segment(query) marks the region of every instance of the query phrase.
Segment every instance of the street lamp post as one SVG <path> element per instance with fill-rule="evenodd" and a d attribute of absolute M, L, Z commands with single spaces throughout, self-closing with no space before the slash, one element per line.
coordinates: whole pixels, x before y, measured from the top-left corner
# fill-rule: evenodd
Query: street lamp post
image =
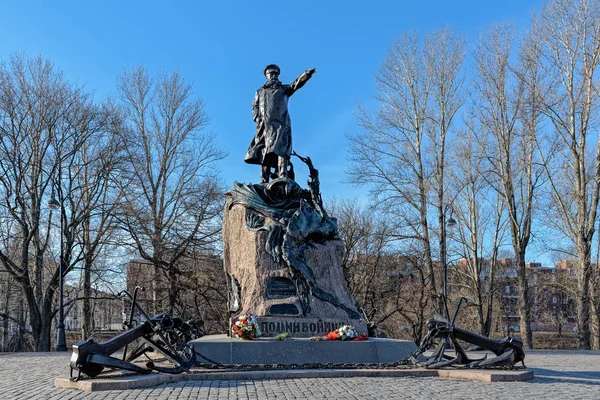
<path fill-rule="evenodd" d="M 444 209 L 443 216 L 442 232 L 443 250 L 442 258 L 443 268 L 443 290 L 442 294 L 444 299 L 444 303 L 446 318 L 450 318 L 447 305 L 447 289 L 448 285 L 447 280 L 447 269 L 448 265 L 447 260 L 447 228 L 453 228 L 457 223 L 453 216 L 454 211 L 452 205 L 448 204 Z M 445 217 L 449 211 L 449 218 Z"/>
<path fill-rule="evenodd" d="M 59 275 L 59 320 L 57 326 L 57 339 L 56 352 L 67 351 L 65 332 L 64 315 L 64 305 L 63 301 L 64 297 L 63 289 L 64 285 L 63 279 L 64 273 L 64 239 L 63 216 L 63 208 L 60 202 L 55 198 L 54 187 L 52 189 L 52 196 L 48 204 L 48 208 L 55 210 L 60 209 L 60 252 Z"/>

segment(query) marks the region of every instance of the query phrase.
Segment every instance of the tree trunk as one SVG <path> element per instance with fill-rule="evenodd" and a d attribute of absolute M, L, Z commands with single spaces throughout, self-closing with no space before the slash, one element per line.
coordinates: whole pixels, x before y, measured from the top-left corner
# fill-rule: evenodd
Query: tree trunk
<path fill-rule="evenodd" d="M 594 337 L 593 346 L 594 350 L 600 350 L 600 307 L 598 303 L 600 302 L 596 301 L 593 308 L 594 310 L 595 319 L 593 323 L 594 329 Z M 598 298 L 599 294 L 596 294 L 596 298 Z M 596 293 L 598 293 L 597 290 Z"/>
<path fill-rule="evenodd" d="M 437 297 L 439 302 L 437 306 L 438 311 L 447 318 L 450 319 L 450 315 L 446 315 L 447 307 L 449 301 L 448 296 L 449 298 L 448 288 L 443 286 L 447 284 L 447 248 L 445 218 L 443 207 L 443 197 L 440 193 L 438 200 L 438 208 L 439 240 L 439 258 L 442 271 L 442 295 Z M 444 299 L 444 290 L 446 291 Z"/>
<path fill-rule="evenodd" d="M 2 327 L 3 331 L 2 340 L 2 346 L 0 346 L 0 351 L 7 351 L 7 346 L 9 338 L 8 336 L 9 324 L 9 319 L 4 317 Z M 4 313 L 8 314 L 8 301 L 5 305 Z"/>
<path fill-rule="evenodd" d="M 52 342 L 51 338 L 52 318 L 43 318 L 42 324 L 41 324 L 38 332 L 34 335 L 35 345 L 35 352 L 47 352 L 52 351 Z"/>
<path fill-rule="evenodd" d="M 529 291 L 528 280 L 526 274 L 525 255 L 516 253 L 515 257 L 516 267 L 518 276 L 519 290 L 519 300 L 520 332 L 526 348 L 533 349 L 532 333 L 531 328 L 531 308 L 529 296 Z"/>
<path fill-rule="evenodd" d="M 600 291 L 598 279 L 599 279 L 598 262 L 596 262 L 596 268 L 592 272 L 593 277 L 592 282 L 590 286 L 591 308 L 591 313 L 592 317 L 590 325 L 591 329 L 591 333 L 592 341 L 591 345 L 594 350 L 600 350 Z"/>
<path fill-rule="evenodd" d="M 490 337 L 492 329 L 492 322 L 493 314 L 492 299 L 490 295 L 487 300 L 487 308 L 486 312 L 484 328 L 483 332 L 483 336 Z"/>
<path fill-rule="evenodd" d="M 489 276 L 490 280 L 489 283 L 489 287 L 487 295 L 487 307 L 485 323 L 484 336 L 490 337 L 492 332 L 493 308 L 493 302 L 495 290 L 494 285 L 494 278 L 496 259 L 496 246 L 490 264 L 490 269 Z"/>
<path fill-rule="evenodd" d="M 591 349 L 590 318 L 590 298 L 591 264 L 591 245 L 585 238 L 580 236 L 577 244 L 578 260 L 577 283 L 576 305 L 577 319 L 577 326 L 578 348 L 581 350 L 587 350 Z"/>
<path fill-rule="evenodd" d="M 486 326 L 486 322 L 484 318 L 484 312 L 483 297 L 481 294 L 481 287 L 480 285 L 477 289 L 477 310 L 479 326 L 479 330 L 481 335 L 485 336 Z"/>
<path fill-rule="evenodd" d="M 169 305 L 168 309 L 170 314 L 173 315 L 175 311 L 175 307 L 177 302 L 177 273 L 175 265 L 171 264 L 168 271 L 169 281 L 169 286 L 168 290 L 169 296 Z"/>
<path fill-rule="evenodd" d="M 7 346 L 9 338 L 8 336 L 9 322 L 8 318 L 4 318 L 2 326 L 3 331 L 2 340 L 2 346 L 0 346 L 0 351 L 5 352 L 3 351 L 8 351 L 8 350 Z"/>
<path fill-rule="evenodd" d="M 159 311 L 158 298 L 158 294 L 159 282 L 158 284 L 159 276 L 159 266 L 155 264 L 154 266 L 153 264 L 153 272 L 154 278 L 151 283 L 152 287 L 152 311 L 153 315 L 157 315 Z"/>
<path fill-rule="evenodd" d="M 4 299 L 5 300 L 4 305 L 4 314 L 8 317 L 10 310 L 10 301 L 12 290 L 13 278 L 9 276 L 6 282 L 6 291 Z M 0 346 L 0 351 L 8 351 L 7 347 L 9 338 L 8 334 L 9 326 L 9 320 L 6 316 L 3 320 L 2 329 L 3 329 L 2 342 L 2 346 Z"/>
<path fill-rule="evenodd" d="M 43 307 L 37 318 L 39 322 L 38 329 L 34 333 L 35 347 L 36 351 L 50 351 L 54 350 L 52 344 L 55 344 L 56 337 L 53 341 L 51 337 L 52 327 L 54 319 L 52 311 L 54 304 L 54 298 L 55 290 L 48 287 L 46 296 L 43 303 Z"/>
<path fill-rule="evenodd" d="M 31 331 L 35 344 L 35 351 L 50 351 L 49 338 L 49 332 L 47 338 L 43 339 L 42 318 L 40 312 L 40 308 L 38 308 L 38 304 L 35 297 L 34 290 L 27 281 L 23 284 L 22 282 L 24 296 L 26 300 L 29 313 L 29 323 L 31 327 Z"/>
<path fill-rule="evenodd" d="M 35 252 L 34 276 L 35 282 L 35 300 L 37 307 L 41 310 L 43 302 L 43 279 L 44 281 L 43 273 L 44 269 L 43 262 L 43 255 L 40 251 L 36 249 Z M 33 243 L 39 243 L 39 234 L 36 233 L 36 240 L 38 240 Z"/>
<path fill-rule="evenodd" d="M 22 299 L 19 303 L 18 314 L 18 325 L 16 337 L 16 344 L 15 351 L 20 352 L 24 350 L 23 347 L 24 334 L 25 334 L 23 327 L 24 327 L 26 318 L 25 313 L 24 301 Z"/>
<path fill-rule="evenodd" d="M 82 310 L 83 316 L 82 335 L 81 339 L 85 340 L 90 337 L 93 329 L 92 324 L 92 313 L 91 300 L 90 298 L 92 294 L 91 287 L 91 263 L 86 260 L 84 267 L 83 291 Z"/>
<path fill-rule="evenodd" d="M 434 306 L 436 312 L 443 315 L 444 313 L 443 303 L 437 289 L 435 277 L 435 272 L 432 258 L 431 243 L 427 223 L 427 203 L 423 181 L 420 185 L 421 189 L 421 226 L 422 232 L 425 262 L 429 276 L 429 295 L 431 302 Z"/>

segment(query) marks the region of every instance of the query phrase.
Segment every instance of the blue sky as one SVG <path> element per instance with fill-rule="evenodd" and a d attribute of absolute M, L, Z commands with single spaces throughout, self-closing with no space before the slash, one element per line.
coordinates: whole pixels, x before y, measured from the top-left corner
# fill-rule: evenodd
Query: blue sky
<path fill-rule="evenodd" d="M 290 100 L 295 149 L 299 154 L 311 156 L 320 173 L 324 197 L 350 198 L 359 192 L 341 182 L 346 168 L 347 149 L 346 134 L 357 131 L 353 112 L 357 103 L 369 103 L 374 93 L 374 74 L 395 39 L 406 30 L 430 31 L 448 24 L 472 41 L 478 32 L 501 20 L 511 20 L 522 26 L 527 25 L 529 13 L 541 4 L 541 0 L 469 1 L 295 1 L 272 2 L 231 0 L 211 1 L 56 1 L 0 0 L 0 59 L 6 60 L 14 51 L 48 58 L 64 71 L 67 78 L 87 86 L 99 99 L 114 92 L 116 78 L 125 69 L 138 65 L 146 66 L 151 73 L 179 69 L 185 78 L 193 82 L 196 95 L 204 99 L 212 120 L 208 129 L 216 134 L 218 143 L 230 153 L 223 165 L 223 178 L 228 187 L 234 179 L 243 182 L 258 181 L 259 167 L 243 163 L 243 157 L 255 130 L 251 117 L 251 104 L 255 90 L 265 81 L 261 71 L 268 63 L 276 63 L 282 68 L 281 81 L 288 83 L 304 70 L 313 67 L 318 69 L 312 80 Z M 297 170 L 301 184 L 306 173 L 301 165 Z"/>
<path fill-rule="evenodd" d="M 206 102 L 206 108 L 212 119 L 208 129 L 216 135 L 217 143 L 230 154 L 222 163 L 224 183 L 229 188 L 234 180 L 242 182 L 259 182 L 259 166 L 245 164 L 242 160 L 255 131 L 251 115 L 251 104 L 255 92 L 264 82 L 263 67 L 276 62 L 281 68 L 281 80 L 287 84 L 307 68 L 316 67 L 317 73 L 290 101 L 295 151 L 302 155 L 309 155 L 320 172 L 321 189 L 325 199 L 354 197 L 366 193 L 366 189 L 357 189 L 342 183 L 347 164 L 347 134 L 358 131 L 353 113 L 357 103 L 369 104 L 375 92 L 374 74 L 396 38 L 408 30 L 417 30 L 422 33 L 449 25 L 466 36 L 472 46 L 477 33 L 504 19 L 514 22 L 518 28 L 527 27 L 530 13 L 541 6 L 542 0 L 466 1 L 400 1 L 315 1 L 311 0 L 274 2 L 231 0 L 211 1 L 62 1 L 0 0 L 0 59 L 6 60 L 14 52 L 49 58 L 71 80 L 83 84 L 100 99 L 115 92 L 116 78 L 126 69 L 139 65 L 146 67 L 151 73 L 179 69 L 184 77 L 193 82 L 195 93 Z M 304 186 L 307 172 L 303 165 L 296 163 L 297 181 Z M 529 257 L 532 261 L 541 255 L 533 251 Z"/>

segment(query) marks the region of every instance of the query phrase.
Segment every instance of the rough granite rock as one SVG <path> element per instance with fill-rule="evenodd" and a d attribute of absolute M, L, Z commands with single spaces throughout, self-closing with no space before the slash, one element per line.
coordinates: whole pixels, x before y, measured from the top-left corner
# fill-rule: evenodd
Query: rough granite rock
<path fill-rule="evenodd" d="M 343 243 L 329 232 L 332 219 L 317 216 L 308 201 L 301 200 L 299 205 L 286 206 L 286 212 L 271 211 L 255 196 L 249 201 L 238 201 L 239 188 L 245 193 L 254 189 L 249 186 L 236 184 L 237 193 L 228 192 L 223 222 L 224 268 L 230 279 L 230 308 L 232 320 L 244 312 L 253 312 L 260 321 L 278 329 L 266 329 L 265 336 L 274 336 L 285 331 L 292 320 L 300 324 L 307 322 L 309 327 L 321 321 L 326 321 L 329 327 L 352 324 L 361 334 L 367 332 L 366 324 L 347 288 L 341 268 L 344 247 Z M 315 335 L 315 330 L 299 330 L 291 334 L 297 337 L 307 337 Z M 313 240 L 315 233 L 325 232 L 319 239 Z"/>

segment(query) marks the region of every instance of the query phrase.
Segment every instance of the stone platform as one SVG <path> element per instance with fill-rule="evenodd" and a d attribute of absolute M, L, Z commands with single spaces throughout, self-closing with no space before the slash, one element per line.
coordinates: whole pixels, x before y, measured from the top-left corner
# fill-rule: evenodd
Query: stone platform
<path fill-rule="evenodd" d="M 287 379 L 344 378 L 368 377 L 373 378 L 409 378 L 447 378 L 486 382 L 514 382 L 530 380 L 534 378 L 534 373 L 530 370 L 461 370 L 453 369 L 431 370 L 420 368 L 405 369 L 324 369 L 247 371 L 193 370 L 189 373 L 174 375 L 152 373 L 154 374 L 115 377 L 75 382 L 70 381 L 68 377 L 59 377 L 54 379 L 55 388 L 70 389 L 91 392 L 128 390 L 154 387 L 154 386 L 185 381 L 214 381 L 223 380 L 238 381 L 267 380 L 272 379 L 283 380 Z"/>
<path fill-rule="evenodd" d="M 208 335 L 190 342 L 198 353 L 210 360 L 224 364 L 239 364 L 243 365 L 260 364 L 279 364 L 334 363 L 381 363 L 394 362 L 404 358 L 416 350 L 417 346 L 412 341 L 378 338 L 370 338 L 364 341 L 315 341 L 303 338 L 295 338 L 291 340 L 279 341 L 269 338 L 261 338 L 253 340 L 244 340 L 223 335 Z M 207 362 L 199 357 L 199 362 Z"/>
<path fill-rule="evenodd" d="M 218 376 L 194 370 L 189 374 L 176 375 L 172 383 L 165 383 L 147 389 L 112 390 L 105 386 L 104 391 L 82 392 L 77 386 L 56 387 L 54 382 L 68 384 L 70 352 L 22 353 L 0 353 L 0 390 L 2 400 L 45 399 L 112 400 L 144 400 L 235 399 L 296 400 L 329 399 L 362 399 L 366 400 L 385 399 L 495 399 L 528 400 L 535 399 L 597 399 L 600 385 L 600 372 L 598 366 L 600 351 L 528 350 L 526 354 L 527 371 L 517 371 L 535 374 L 532 380 L 510 382 L 487 382 L 462 379 L 448 379 L 430 375 L 421 376 L 417 379 L 411 375 L 390 375 L 405 371 L 373 370 L 350 371 L 346 370 L 308 370 L 276 371 L 287 376 L 281 378 L 267 371 L 244 374 L 220 372 Z M 490 373 L 492 378 L 511 371 L 487 371 L 480 370 L 465 372 Z M 487 353 L 481 352 L 472 356 L 480 357 Z M 194 379 L 200 374 L 206 379 Z M 228 375 L 229 380 L 218 379 Z M 99 384 L 105 379 L 96 379 Z"/>

